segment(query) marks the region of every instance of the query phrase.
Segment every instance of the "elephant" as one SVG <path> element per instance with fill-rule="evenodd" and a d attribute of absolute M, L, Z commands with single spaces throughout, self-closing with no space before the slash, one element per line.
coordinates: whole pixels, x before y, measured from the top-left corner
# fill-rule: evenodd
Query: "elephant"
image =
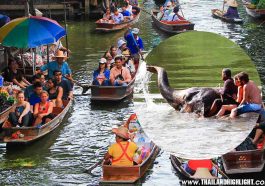
<path fill-rule="evenodd" d="M 156 66 L 147 66 L 147 69 L 149 72 L 156 73 L 158 77 L 158 87 L 162 95 L 173 108 L 179 111 L 184 112 L 193 112 L 201 116 L 207 117 L 211 116 L 208 114 L 213 103 L 215 99 L 220 99 L 221 97 L 220 93 L 219 93 L 218 89 L 203 87 L 194 87 L 182 90 L 176 90 L 170 87 L 168 79 L 167 73 L 164 68 Z"/>

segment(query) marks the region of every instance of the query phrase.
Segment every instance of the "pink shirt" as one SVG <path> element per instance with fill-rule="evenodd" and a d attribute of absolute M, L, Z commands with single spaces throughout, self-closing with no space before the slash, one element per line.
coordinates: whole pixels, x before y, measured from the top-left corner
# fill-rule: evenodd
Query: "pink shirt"
<path fill-rule="evenodd" d="M 122 67 L 122 69 L 117 69 L 117 67 L 113 67 L 110 72 L 110 80 L 112 84 L 114 84 L 115 78 L 116 77 L 120 74 L 121 74 L 127 84 L 128 83 L 131 81 L 131 75 L 129 69 L 125 67 Z"/>

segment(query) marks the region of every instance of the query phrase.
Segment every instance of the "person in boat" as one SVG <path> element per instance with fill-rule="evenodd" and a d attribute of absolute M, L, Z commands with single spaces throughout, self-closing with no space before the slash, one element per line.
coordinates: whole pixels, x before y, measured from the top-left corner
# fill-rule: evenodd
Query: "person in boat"
<path fill-rule="evenodd" d="M 260 113 L 259 118 L 256 125 L 250 134 L 251 135 L 249 135 L 252 140 L 252 143 L 257 147 L 259 144 L 261 139 L 265 140 L 264 136 L 265 132 L 265 111 L 263 108 L 262 111 Z M 262 145 L 264 145 L 263 142 Z M 263 139 L 262 137 L 263 135 Z"/>
<path fill-rule="evenodd" d="M 208 169 L 208 170 L 211 174 L 212 175 L 217 175 L 217 171 L 215 167 L 213 165 L 212 161 L 208 159 L 203 159 L 205 160 L 190 160 L 183 164 L 183 167 L 186 172 L 187 172 L 192 176 L 193 176 L 198 168 L 204 168 Z"/>
<path fill-rule="evenodd" d="M 234 78 L 234 82 L 237 87 L 238 87 L 237 96 L 236 100 L 237 104 L 223 105 L 222 106 L 220 110 L 219 111 L 216 116 L 219 117 L 223 116 L 227 111 L 231 112 L 231 110 L 235 108 L 239 105 L 243 98 L 243 86 L 238 77 L 238 75 L 235 75 Z"/>
<path fill-rule="evenodd" d="M 103 14 L 103 18 L 99 21 L 103 22 L 112 23 L 113 21 L 112 19 L 111 21 L 112 14 L 110 8 L 106 8 L 106 12 Z"/>
<path fill-rule="evenodd" d="M 131 74 L 134 74 L 136 71 L 134 63 L 131 57 L 130 51 L 128 50 L 126 50 L 122 52 L 122 54 L 125 66 L 126 67 L 128 68 Z"/>
<path fill-rule="evenodd" d="M 32 81 L 32 85 L 27 86 L 24 92 L 25 98 L 25 100 L 29 100 L 30 96 L 34 93 L 34 85 L 36 82 L 40 82 L 42 84 L 44 91 L 45 89 L 45 78 L 43 74 L 35 74 L 34 76 L 33 74 Z"/>
<path fill-rule="evenodd" d="M 238 90 L 232 78 L 231 77 L 232 74 L 230 69 L 226 68 L 225 67 L 222 71 L 222 80 L 224 81 L 224 85 L 222 89 L 219 90 L 219 91 L 221 98 L 215 100 L 212 105 L 208 114 L 208 117 L 215 115 L 220 110 L 222 105 L 224 105 L 237 104 L 236 100 L 237 90 Z"/>
<path fill-rule="evenodd" d="M 174 7 L 173 12 L 169 14 L 166 20 L 169 21 L 179 21 L 180 20 L 179 17 L 178 13 L 179 11 L 179 6 L 175 6 L 177 7 Z"/>
<path fill-rule="evenodd" d="M 131 80 L 132 79 L 131 76 L 130 72 L 128 68 L 122 66 L 122 56 L 116 56 L 115 59 L 115 66 L 111 69 L 110 74 L 110 81 L 112 85 L 117 86 L 127 86 L 128 84 Z"/>
<path fill-rule="evenodd" d="M 164 6 L 164 14 L 162 18 L 162 20 L 167 20 L 167 19 L 170 13 L 171 14 L 173 11 L 173 7 L 171 1 L 169 1 L 166 6 L 165 8 Z"/>
<path fill-rule="evenodd" d="M 159 12 L 158 12 L 156 17 L 159 21 L 163 18 L 164 14 L 164 8 L 162 5 L 159 9 Z"/>
<path fill-rule="evenodd" d="M 28 100 L 31 106 L 31 111 L 33 111 L 33 107 L 35 104 L 40 102 L 41 100 L 40 95 L 43 90 L 43 87 L 41 83 L 39 82 L 37 82 L 33 84 L 34 90 L 34 92 L 30 95 L 29 100 Z"/>
<path fill-rule="evenodd" d="M 49 95 L 49 100 L 51 100 L 53 102 L 54 106 L 63 108 L 63 100 L 62 102 L 63 91 L 62 87 L 57 85 L 57 83 L 55 79 L 51 79 L 50 77 L 47 82 L 47 86 L 48 90 L 47 91 Z"/>
<path fill-rule="evenodd" d="M 134 7 L 138 7 L 138 0 L 128 0 L 130 1 L 127 0 L 127 2 L 130 2 L 128 3 Z"/>
<path fill-rule="evenodd" d="M 127 141 L 130 139 L 128 130 L 126 127 L 120 126 L 119 128 L 115 129 L 113 129 L 113 131 L 116 135 L 115 139 L 116 141 L 116 143 L 112 144 L 109 148 L 107 153 L 106 153 L 104 157 L 105 161 L 104 160 L 105 164 L 110 164 L 114 166 L 133 166 L 134 164 L 133 158 L 136 153 L 138 149 L 138 146 L 133 142 Z"/>
<path fill-rule="evenodd" d="M 71 82 L 69 80 L 65 79 L 62 78 L 62 72 L 60 70 L 56 70 L 54 71 L 54 75 L 56 82 L 57 86 L 58 86 L 62 87 L 63 91 L 63 94 L 62 99 L 65 100 L 73 99 L 73 88 Z"/>
<path fill-rule="evenodd" d="M 126 9 L 126 5 L 122 6 L 122 8 L 121 14 L 122 14 L 124 18 L 124 21 L 130 21 L 133 17 L 132 18 L 132 13 L 130 12 Z"/>
<path fill-rule="evenodd" d="M 64 55 L 63 51 L 60 50 L 59 49 L 53 59 L 56 61 L 53 61 L 44 65 L 40 68 L 41 72 L 48 70 L 48 78 L 53 78 L 54 71 L 56 70 L 60 70 L 62 72 L 63 76 L 67 77 L 67 79 L 73 80 L 72 77 L 72 72 L 68 64 L 65 60 L 68 58 L 66 57 L 68 56 Z"/>
<path fill-rule="evenodd" d="M 129 3 L 129 0 L 127 0 L 123 3 L 126 5 L 124 5 L 127 11 L 130 12 L 131 16 L 133 13 L 132 5 Z"/>
<path fill-rule="evenodd" d="M 112 57 L 113 60 L 117 54 L 117 48 L 113 45 L 112 47 L 111 45 L 109 52 Z"/>
<path fill-rule="evenodd" d="M 19 66 L 16 60 L 10 59 L 9 60 L 8 66 L 5 70 L 4 68 L 3 74 L 4 80 L 8 82 L 12 82 L 13 84 L 18 86 L 23 89 L 25 89 L 27 86 L 32 85 L 26 79 L 23 75 L 23 74 L 19 69 L 18 70 Z"/>
<path fill-rule="evenodd" d="M 126 41 L 122 40 L 124 39 L 119 39 L 117 43 L 117 47 L 118 47 L 117 51 L 117 55 L 121 55 L 123 51 L 127 51 L 130 52 L 129 49 L 126 44 Z"/>
<path fill-rule="evenodd" d="M 224 3 L 225 3 L 229 6 L 226 12 L 226 13 L 223 14 L 224 17 L 233 19 L 234 18 L 239 18 L 238 10 L 237 9 L 238 5 L 236 1 L 237 0 L 225 0 Z"/>
<path fill-rule="evenodd" d="M 238 107 L 233 109 L 232 110 L 230 116 L 231 118 L 235 118 L 235 117 L 244 113 L 253 112 L 259 112 L 262 108 L 262 101 L 261 92 L 260 90 L 255 83 L 251 80 L 249 80 L 249 78 L 248 74 L 244 72 L 240 72 L 238 75 L 238 77 L 243 86 L 243 98 Z"/>
<path fill-rule="evenodd" d="M 53 119 L 54 117 L 53 113 L 52 115 L 53 108 L 54 106 L 52 101 L 49 101 L 49 95 L 47 91 L 42 91 L 40 95 L 41 99 L 41 102 L 37 103 L 36 104 L 34 107 L 34 111 L 33 115 L 35 118 L 35 120 L 33 126 L 41 125 L 46 123 Z"/>
<path fill-rule="evenodd" d="M 113 61 L 114 61 L 110 53 L 109 52 L 108 50 L 106 53 L 105 51 L 105 55 L 104 53 L 103 58 L 105 58 L 107 62 L 106 63 L 107 68 L 106 66 L 106 68 L 110 70 L 112 68 L 111 63 Z"/>
<path fill-rule="evenodd" d="M 93 80 L 92 84 L 95 85 L 103 86 L 107 86 L 109 85 L 110 71 L 111 70 L 107 69 L 107 60 L 105 58 L 101 58 L 99 62 L 99 64 L 98 69 L 93 72 Z"/>
<path fill-rule="evenodd" d="M 139 64 L 140 56 L 142 56 L 142 52 L 144 49 L 143 41 L 142 41 L 141 37 L 138 36 L 139 32 L 139 29 L 137 28 L 133 28 L 132 30 L 128 30 L 125 34 L 125 39 L 127 42 L 127 46 L 129 49 L 134 60 L 135 67 L 136 66 Z"/>
<path fill-rule="evenodd" d="M 9 114 L 9 116 L 8 120 L 14 128 L 15 127 L 19 127 L 23 126 L 26 127 L 30 125 L 31 123 L 31 117 L 30 106 L 29 102 L 25 101 L 24 93 L 21 91 L 19 91 L 16 96 L 17 100 L 17 103 L 16 103 L 14 108 L 13 109 Z"/>
<path fill-rule="evenodd" d="M 115 8 L 114 11 L 114 13 L 111 17 L 111 18 L 114 22 L 116 24 L 121 24 L 124 20 L 124 16 L 119 12 L 117 8 Z"/>

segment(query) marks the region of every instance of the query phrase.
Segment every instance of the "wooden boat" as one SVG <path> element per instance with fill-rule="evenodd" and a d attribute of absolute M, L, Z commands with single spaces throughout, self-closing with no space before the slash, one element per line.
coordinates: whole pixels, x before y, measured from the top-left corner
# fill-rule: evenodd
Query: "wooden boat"
<path fill-rule="evenodd" d="M 223 21 L 230 23 L 236 23 L 240 24 L 243 23 L 243 19 L 239 18 L 228 18 L 223 16 L 224 12 L 222 10 L 216 9 L 212 9 L 211 12 L 212 10 L 212 15 L 214 18 L 218 18 L 222 20 Z"/>
<path fill-rule="evenodd" d="M 137 22 L 138 22 L 140 15 L 141 11 L 139 7 L 137 7 L 137 9 L 139 8 L 139 13 L 135 15 L 134 13 L 133 18 L 134 19 L 127 21 L 123 22 L 119 24 L 104 22 L 100 21 L 102 20 L 100 19 L 95 22 L 96 24 L 96 30 L 98 31 L 107 32 L 111 32 L 121 30 L 134 24 Z M 133 10 L 135 10 L 135 7 L 133 7 Z"/>
<path fill-rule="evenodd" d="M 264 17 L 265 15 L 265 9 L 256 9 L 256 6 L 251 4 L 250 1 L 246 0 L 242 0 L 244 6 L 246 10 L 247 14 L 255 18 Z"/>
<path fill-rule="evenodd" d="M 133 93 L 134 87 L 134 83 L 136 78 L 136 74 L 138 69 L 138 65 L 136 65 L 136 73 L 132 74 L 132 79 L 128 86 L 104 86 L 92 85 L 90 86 L 91 90 L 91 101 L 107 101 L 105 102 L 112 101 L 120 101 L 132 95 Z"/>
<path fill-rule="evenodd" d="M 40 127 L 11 127 L 11 124 L 6 120 L 3 125 L 2 128 L 3 128 L 4 136 L 3 142 L 7 143 L 7 146 L 14 145 L 24 145 L 29 144 L 43 137 L 58 127 L 72 104 L 72 100 L 68 101 L 64 101 L 64 109 L 63 109 L 59 107 L 55 107 L 53 108 L 53 112 L 56 116 L 55 118 Z M 15 133 L 19 133 L 23 134 L 23 137 L 14 138 L 13 139 L 11 135 Z"/>
<path fill-rule="evenodd" d="M 227 174 L 235 174 L 254 173 L 261 172 L 264 170 L 265 166 L 265 147 L 264 142 L 265 144 L 265 139 L 264 137 L 262 144 L 263 145 L 258 145 L 258 149 L 254 150 L 239 151 L 231 152 L 230 152 L 226 154 L 221 157 L 223 164 L 224 169 Z"/>
<path fill-rule="evenodd" d="M 145 136 L 145 140 L 144 144 L 141 137 L 141 140 L 134 139 L 134 141 L 138 146 L 140 150 L 142 145 L 142 147 L 147 145 L 150 150 L 150 152 L 148 156 L 144 159 L 142 163 L 137 165 L 131 166 L 117 166 L 105 165 L 105 162 L 102 163 L 103 175 L 99 182 L 102 184 L 108 184 L 113 183 L 111 184 L 124 183 L 122 184 L 129 183 L 134 183 L 142 177 L 152 164 L 158 153 L 160 149 L 152 142 L 154 141 L 147 141 L 149 140 L 147 136 L 144 133 L 141 127 L 138 122 L 135 114 L 129 118 L 129 130 L 131 131 L 135 131 L 142 136 Z"/>
<path fill-rule="evenodd" d="M 188 162 L 186 161 L 185 161 L 171 154 L 170 157 L 171 163 L 174 169 L 181 179 L 188 180 L 202 179 L 206 178 L 209 179 L 228 178 L 218 167 L 214 162 L 212 162 L 214 171 L 213 172 L 215 173 L 210 173 L 210 171 L 206 168 L 201 167 L 201 168 L 198 167 L 194 175 L 192 175 L 185 170 L 184 168 L 184 164 Z M 203 172 L 202 174 L 200 173 Z"/>
<path fill-rule="evenodd" d="M 8 118 L 9 114 L 13 107 L 14 106 L 11 106 L 7 108 L 7 109 L 0 113 L 0 124 L 1 124 Z"/>
<path fill-rule="evenodd" d="M 157 15 L 159 11 L 157 10 L 152 10 L 151 15 L 152 13 L 152 19 L 156 27 L 161 30 L 167 33 L 174 34 L 176 34 L 192 30 L 194 30 L 194 25 L 196 25 L 190 22 L 191 21 L 186 20 L 182 17 L 179 18 L 182 20 L 178 21 L 161 21 L 157 19 Z"/>

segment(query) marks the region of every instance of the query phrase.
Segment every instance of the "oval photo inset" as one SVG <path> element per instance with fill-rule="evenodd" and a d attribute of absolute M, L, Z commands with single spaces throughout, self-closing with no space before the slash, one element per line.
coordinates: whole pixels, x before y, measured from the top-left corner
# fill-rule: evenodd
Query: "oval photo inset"
<path fill-rule="evenodd" d="M 224 82 L 221 75 L 222 69 L 229 68 L 232 72 L 232 77 L 242 71 L 246 72 L 249 76 L 250 80 L 254 81 L 257 86 L 261 86 L 259 76 L 255 67 L 248 55 L 238 45 L 226 38 L 214 33 L 196 31 L 192 31 L 171 37 L 161 43 L 149 53 L 146 60 L 149 71 L 154 72 L 158 72 L 158 76 L 154 73 L 148 85 L 149 96 L 149 101 L 145 102 L 136 102 L 135 108 L 138 118 L 147 134 L 163 149 L 172 153 L 179 157 L 191 159 L 213 158 L 226 153 L 232 150 L 242 142 L 248 135 L 254 126 L 258 118 L 258 114 L 253 112 L 241 115 L 232 120 L 228 118 L 229 114 L 220 119 L 215 117 L 203 117 L 211 108 L 212 103 L 218 93 L 219 98 L 223 101 L 219 93 L 223 86 Z M 159 97 L 162 93 L 164 99 L 150 99 Z M 165 71 L 163 69 L 152 66 L 162 67 Z M 166 77 L 164 72 L 168 73 Z M 186 101 L 184 105 L 182 101 Z"/>

